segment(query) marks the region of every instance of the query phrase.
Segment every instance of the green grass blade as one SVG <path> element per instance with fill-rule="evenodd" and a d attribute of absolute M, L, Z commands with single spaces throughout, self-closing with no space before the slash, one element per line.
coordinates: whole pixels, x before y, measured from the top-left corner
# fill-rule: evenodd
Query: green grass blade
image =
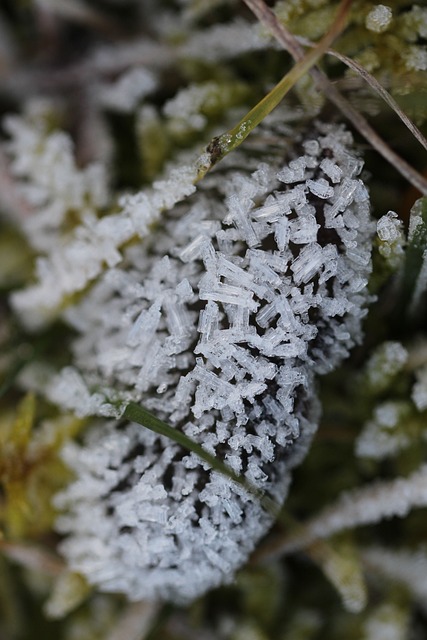
<path fill-rule="evenodd" d="M 238 147 L 263 119 L 277 107 L 284 97 L 300 78 L 312 68 L 327 51 L 332 43 L 345 27 L 348 11 L 352 0 L 344 0 L 341 4 L 337 15 L 330 29 L 318 44 L 306 54 L 254 108 L 246 114 L 242 120 L 233 128 L 227 132 L 213 139 L 208 146 L 206 150 L 209 155 L 209 162 L 200 166 L 198 179 L 202 178 L 213 166 L 229 153 Z"/>
<path fill-rule="evenodd" d="M 277 516 L 281 507 L 269 498 L 259 489 L 244 477 L 238 475 L 227 465 L 221 460 L 204 450 L 202 446 L 197 443 L 180 431 L 170 426 L 158 418 L 144 407 L 132 402 L 127 405 L 122 417 L 135 422 L 156 433 L 167 437 L 187 450 L 197 455 L 200 459 L 209 464 L 212 469 L 220 473 L 234 481 L 259 500 L 264 509 Z"/>

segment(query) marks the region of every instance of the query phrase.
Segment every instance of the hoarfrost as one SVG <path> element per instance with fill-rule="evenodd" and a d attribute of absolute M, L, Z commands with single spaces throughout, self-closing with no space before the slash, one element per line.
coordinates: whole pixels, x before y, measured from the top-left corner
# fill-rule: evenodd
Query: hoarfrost
<path fill-rule="evenodd" d="M 370 547 L 361 552 L 363 559 L 370 569 L 380 574 L 388 580 L 392 580 L 405 586 L 416 598 L 425 612 L 427 608 L 427 556 L 424 548 L 412 550 L 408 549 L 389 550 L 381 547 Z"/>
<path fill-rule="evenodd" d="M 4 121 L 4 126 L 11 138 L 7 146 L 7 150 L 11 157 L 11 169 L 14 176 L 20 180 L 20 189 L 24 198 L 32 208 L 37 209 L 37 215 L 30 215 L 21 221 L 23 230 L 32 246 L 39 252 L 48 252 L 52 247 L 67 240 L 64 230 L 68 216 L 72 216 L 79 212 L 80 219 L 89 223 L 98 209 L 106 206 L 109 195 L 106 169 L 101 163 L 94 163 L 83 169 L 77 168 L 74 158 L 72 141 L 67 134 L 59 131 L 49 132 L 44 111 L 47 107 L 41 103 L 29 104 L 27 117 L 9 116 Z"/>
<path fill-rule="evenodd" d="M 287 542 L 281 550 L 288 552 L 294 549 L 303 548 L 318 539 L 327 538 L 339 532 L 365 525 L 378 523 L 382 520 L 397 517 L 404 517 L 414 508 L 427 506 L 427 465 L 422 465 L 417 470 L 407 477 L 402 477 L 389 481 L 379 481 L 350 492 L 343 493 L 334 504 L 328 507 L 305 525 L 304 530 L 299 532 L 298 536 Z"/>
<path fill-rule="evenodd" d="M 411 407 L 409 403 L 396 401 L 389 401 L 378 405 L 375 409 L 373 419 L 368 421 L 358 438 L 356 444 L 356 454 L 360 457 L 364 458 L 379 459 L 394 455 L 411 444 L 412 436 L 408 423 L 408 419 L 411 414 Z"/>
<path fill-rule="evenodd" d="M 400 342 L 388 341 L 379 346 L 367 362 L 365 370 L 366 381 L 370 390 L 377 393 L 387 388 L 387 387 L 393 379 L 404 367 L 408 359 L 408 351 Z"/>
<path fill-rule="evenodd" d="M 271 43 L 260 35 L 259 30 L 253 25 L 243 20 L 236 20 L 231 24 L 216 25 L 202 31 L 198 31 L 191 37 L 186 42 L 180 49 L 180 55 L 192 59 L 201 59 L 207 62 L 214 62 L 239 56 L 250 51 L 254 51 L 266 48 L 267 44 L 271 47 Z"/>
<path fill-rule="evenodd" d="M 416 381 L 413 387 L 411 395 L 413 401 L 415 405 L 419 411 L 423 411 L 427 409 L 427 366 L 423 366 L 418 368 L 416 372 Z"/>
<path fill-rule="evenodd" d="M 404 60 L 408 69 L 422 71 L 427 71 L 427 50 L 425 46 L 419 45 L 409 45 L 403 55 Z"/>
<path fill-rule="evenodd" d="M 152 220 L 145 207 L 166 208 L 162 228 L 123 251 L 122 260 L 103 273 L 81 301 L 63 315 L 79 334 L 73 343 L 74 369 L 62 371 L 49 387 L 49 397 L 61 405 L 104 416 L 110 400 L 112 413 L 121 399 L 137 401 L 219 458 L 279 504 L 285 499 L 292 469 L 302 458 L 316 428 L 319 411 L 314 376 L 332 370 L 361 338 L 361 324 L 369 297 L 363 289 L 369 275 L 372 226 L 367 192 L 356 178 L 361 162 L 347 150 L 352 141 L 345 129 L 320 125 L 304 151 L 312 153 L 295 159 L 291 167 L 278 167 L 276 172 L 262 164 L 253 174 L 232 169 L 213 195 L 214 173 L 210 182 L 208 199 L 202 189 L 187 202 L 172 206 L 176 200 L 192 193 L 186 176 L 155 185 L 153 194 L 132 196 L 124 203 L 131 219 Z M 57 497 L 57 505 L 64 510 L 57 527 L 68 536 L 61 546 L 71 568 L 105 591 L 118 591 L 135 600 L 159 598 L 186 601 L 219 584 L 230 581 L 274 519 L 257 498 L 178 445 L 135 424 L 119 422 L 95 427 L 81 446 L 73 445 L 63 451 L 67 462 L 76 472 L 78 479 Z"/>
<path fill-rule="evenodd" d="M 378 33 L 384 32 L 389 26 L 392 19 L 392 9 L 385 5 L 379 4 L 374 6 L 367 16 L 365 21 L 366 27 L 369 30 Z"/>
<path fill-rule="evenodd" d="M 379 219 L 377 223 L 377 233 L 380 240 L 384 242 L 390 243 L 394 242 L 399 239 L 400 235 L 400 229 L 402 224 L 395 212 L 389 211 L 386 215 Z"/>
<path fill-rule="evenodd" d="M 158 84 L 156 76 L 151 72 L 144 68 L 133 68 L 121 76 L 115 83 L 98 87 L 96 93 L 97 99 L 103 107 L 116 111 L 120 111 L 126 113 L 131 113 L 145 97 L 154 92 Z"/>

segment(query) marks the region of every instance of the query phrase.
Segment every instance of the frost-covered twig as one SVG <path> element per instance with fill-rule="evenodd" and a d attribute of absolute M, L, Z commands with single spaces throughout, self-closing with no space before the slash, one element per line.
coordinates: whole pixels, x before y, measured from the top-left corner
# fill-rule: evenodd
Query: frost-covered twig
<path fill-rule="evenodd" d="M 169 208 L 195 191 L 195 184 L 199 171 L 198 162 L 191 165 L 180 165 L 171 169 L 167 177 L 154 183 L 152 188 L 132 196 L 123 197 L 121 201 L 122 212 L 97 219 L 89 216 L 66 243 L 50 246 L 48 257 L 39 257 L 35 268 L 40 282 L 13 295 L 13 301 L 23 320 L 29 327 L 36 328 L 42 326 L 56 314 L 63 300 L 68 296 L 82 290 L 102 273 L 106 263 L 110 268 L 117 265 L 122 259 L 120 248 L 134 237 L 146 234 L 150 225 L 156 222 L 164 210 Z"/>
<path fill-rule="evenodd" d="M 380 575 L 388 581 L 392 581 L 404 585 L 407 590 L 414 595 L 418 603 L 424 611 L 427 611 L 427 557 L 425 548 L 420 548 L 416 550 L 402 549 L 392 549 L 384 547 L 372 547 L 361 550 L 361 557 L 365 564 L 368 572 L 373 572 L 376 576 Z"/>
<path fill-rule="evenodd" d="M 406 478 L 399 478 L 389 481 L 379 481 L 371 485 L 343 494 L 336 503 L 328 507 L 312 520 L 298 528 L 297 532 L 281 541 L 277 541 L 274 546 L 270 545 L 265 551 L 266 556 L 277 556 L 303 549 L 319 539 L 327 538 L 339 532 L 365 525 L 374 524 L 384 519 L 395 517 L 404 517 L 414 508 L 427 506 L 427 466 L 425 465 Z"/>

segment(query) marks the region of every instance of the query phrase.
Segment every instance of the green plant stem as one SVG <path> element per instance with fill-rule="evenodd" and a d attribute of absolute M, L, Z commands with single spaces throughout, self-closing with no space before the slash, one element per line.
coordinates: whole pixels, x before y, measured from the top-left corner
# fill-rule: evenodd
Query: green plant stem
<path fill-rule="evenodd" d="M 225 133 L 213 139 L 208 146 L 206 150 L 209 155 L 208 162 L 202 164 L 199 170 L 198 179 L 200 179 L 219 161 L 226 155 L 237 148 L 253 130 L 281 102 L 284 97 L 300 78 L 312 68 L 330 47 L 333 41 L 338 37 L 345 27 L 349 9 L 353 0 L 343 0 L 340 5 L 338 13 L 332 25 L 320 42 L 298 61 L 295 65 L 263 99 L 241 119 L 237 125 Z"/>
<path fill-rule="evenodd" d="M 334 105 L 341 111 L 343 115 L 377 152 L 399 172 L 412 185 L 423 194 L 427 196 L 427 180 L 408 163 L 390 148 L 365 119 L 338 90 L 325 74 L 318 67 L 312 67 L 310 72 L 317 86 Z M 291 55 L 297 62 L 304 58 L 304 49 L 298 41 L 277 18 L 273 11 L 265 4 L 264 0 L 243 0 L 248 7 L 258 19 L 263 24 L 269 29 L 276 39 Z"/>
<path fill-rule="evenodd" d="M 158 418 L 144 407 L 131 401 L 124 410 L 123 417 L 131 421 L 135 422 L 152 431 L 158 434 L 166 437 L 178 444 L 185 449 L 197 455 L 201 460 L 205 462 L 214 470 L 229 478 L 242 487 L 249 493 L 258 499 L 265 510 L 276 516 L 278 515 L 280 508 L 275 502 L 266 496 L 263 491 L 259 489 L 250 481 L 234 472 L 229 466 L 215 456 L 207 452 L 202 446 L 191 439 L 177 429 L 170 426 Z"/>

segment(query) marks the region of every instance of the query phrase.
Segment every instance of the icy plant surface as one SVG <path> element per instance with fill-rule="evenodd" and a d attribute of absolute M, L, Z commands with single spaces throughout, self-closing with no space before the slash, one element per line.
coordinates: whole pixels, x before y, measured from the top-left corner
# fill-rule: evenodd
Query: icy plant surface
<path fill-rule="evenodd" d="M 139 244 L 126 250 L 124 267 L 107 271 L 79 305 L 68 310 L 65 317 L 81 335 L 74 341 L 75 369 L 67 368 L 46 386 L 49 399 L 83 414 L 109 413 L 107 380 L 110 387 L 143 404 L 281 503 L 286 495 L 290 469 L 301 459 L 316 427 L 319 414 L 313 375 L 327 373 L 341 361 L 359 338 L 367 299 L 366 286 L 370 268 L 371 225 L 367 190 L 358 177 L 362 163 L 351 151 L 352 138 L 344 128 L 320 124 L 301 145 L 303 153 L 276 170 L 261 163 L 253 174 L 229 170 L 224 186 L 213 180 L 209 190 L 174 208 L 142 248 Z M 65 450 L 66 463 L 77 472 L 77 481 L 56 498 L 56 505 L 67 512 L 58 520 L 58 528 L 69 535 L 61 547 L 71 566 L 104 590 L 126 593 L 133 600 L 158 597 L 185 601 L 231 578 L 272 523 L 272 515 L 263 510 L 257 499 L 180 447 L 138 426 L 119 422 L 91 429 L 83 447 L 71 443 Z"/>

